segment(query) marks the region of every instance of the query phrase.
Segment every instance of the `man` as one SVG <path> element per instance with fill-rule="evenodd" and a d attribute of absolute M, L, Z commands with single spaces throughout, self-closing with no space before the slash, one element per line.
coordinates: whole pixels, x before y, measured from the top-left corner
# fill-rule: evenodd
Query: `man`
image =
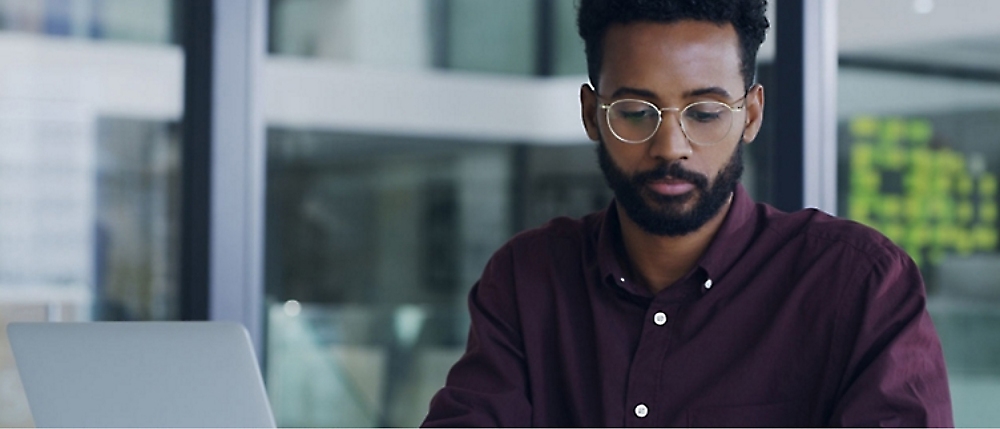
<path fill-rule="evenodd" d="M 788 214 L 752 201 L 738 182 L 742 172 L 742 146 L 752 141 L 760 130 L 764 103 L 763 87 L 753 84 L 754 60 L 767 28 L 765 0 L 582 0 L 577 21 L 586 46 L 591 84 L 581 87 L 582 119 L 589 137 L 597 143 L 599 163 L 616 196 L 607 209 L 579 220 L 559 219 L 515 237 L 495 254 L 468 298 L 472 321 L 467 352 L 450 372 L 446 385 L 433 399 L 425 426 L 951 426 L 953 422 L 941 346 L 925 308 L 925 291 L 917 267 L 903 251 L 872 229 L 810 209 Z"/>

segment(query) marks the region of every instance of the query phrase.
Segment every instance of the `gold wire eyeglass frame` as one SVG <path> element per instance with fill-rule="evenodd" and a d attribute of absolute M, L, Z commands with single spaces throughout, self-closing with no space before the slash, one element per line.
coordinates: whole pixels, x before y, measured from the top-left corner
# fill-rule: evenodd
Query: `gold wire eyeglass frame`
<path fill-rule="evenodd" d="M 677 120 L 685 137 L 692 143 L 703 146 L 710 146 L 724 139 L 732 129 L 733 119 L 733 115 L 729 117 L 730 122 L 725 134 L 715 141 L 709 142 L 699 142 L 692 139 L 687 130 L 682 119 L 683 115 L 692 107 L 709 105 L 714 106 L 724 106 L 732 113 L 743 111 L 746 107 L 745 103 L 749 90 L 742 97 L 733 103 L 745 102 L 742 106 L 736 107 L 720 101 L 700 101 L 689 104 L 683 108 L 673 107 L 669 107 L 661 108 L 649 101 L 637 99 L 622 99 L 614 101 L 610 103 L 603 103 L 599 106 L 604 110 L 606 122 L 611 133 L 618 139 L 623 142 L 633 144 L 638 144 L 643 143 L 651 139 L 658 131 L 663 121 L 663 115 L 665 111 L 672 111 L 678 113 Z M 616 105 L 624 102 L 637 102 L 648 106 L 657 111 L 658 117 L 657 124 L 648 136 L 640 140 L 631 140 L 623 138 L 616 132 L 611 124 L 611 108 Z M 599 99 L 603 97 L 597 96 Z"/>

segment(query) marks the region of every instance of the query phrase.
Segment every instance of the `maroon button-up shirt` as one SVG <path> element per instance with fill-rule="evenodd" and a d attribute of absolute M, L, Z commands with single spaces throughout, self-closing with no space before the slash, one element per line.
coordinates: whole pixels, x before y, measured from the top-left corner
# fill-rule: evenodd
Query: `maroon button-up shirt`
<path fill-rule="evenodd" d="M 625 274 L 616 205 L 576 221 L 560 217 L 541 228 L 518 234 L 494 255 L 469 297 L 471 325 L 467 351 L 449 374 L 446 386 L 433 398 L 425 426 L 949 426 L 954 424 L 941 346 L 925 307 L 925 291 L 918 268 L 903 251 L 872 229 L 813 210 L 785 213 L 752 201 L 740 186 L 724 223 L 696 267 L 678 282 L 654 295 Z"/>

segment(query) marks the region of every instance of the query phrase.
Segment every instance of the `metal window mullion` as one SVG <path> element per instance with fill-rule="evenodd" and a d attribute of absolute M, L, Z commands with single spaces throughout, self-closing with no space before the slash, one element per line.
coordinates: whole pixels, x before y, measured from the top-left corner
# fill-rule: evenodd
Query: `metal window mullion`
<path fill-rule="evenodd" d="M 260 85 L 266 46 L 267 0 L 214 0 L 214 19 L 212 71 L 212 118 L 211 217 L 209 319 L 240 322 L 248 329 L 258 356 L 263 357 L 263 247 L 264 225 L 265 147 Z"/>
<path fill-rule="evenodd" d="M 775 128 L 775 141 L 773 159 L 774 204 L 781 210 L 791 211 L 806 207 L 815 207 L 831 213 L 836 213 L 836 87 L 837 81 L 836 0 L 782 0 L 776 11 L 776 53 L 774 69 L 776 83 L 774 109 L 769 111 L 780 119 Z"/>
<path fill-rule="evenodd" d="M 804 82 L 804 182 L 803 199 L 805 207 L 814 207 L 836 215 L 837 207 L 837 66 L 837 5 L 835 0 L 805 1 L 804 8 L 803 56 Z"/>
<path fill-rule="evenodd" d="M 180 244 L 179 317 L 183 320 L 204 320 L 208 319 L 209 271 L 209 255 L 211 183 L 212 63 L 212 47 L 213 11 L 212 4 L 201 0 L 187 0 L 180 3 L 181 41 L 185 55 L 184 74 L 184 103 L 182 137 L 181 220 Z"/>
<path fill-rule="evenodd" d="M 535 15 L 535 24 L 536 32 L 535 39 L 536 43 L 535 62 L 535 75 L 545 77 L 554 75 L 555 59 L 555 42 L 557 27 L 557 21 L 555 0 L 536 0 Z"/>

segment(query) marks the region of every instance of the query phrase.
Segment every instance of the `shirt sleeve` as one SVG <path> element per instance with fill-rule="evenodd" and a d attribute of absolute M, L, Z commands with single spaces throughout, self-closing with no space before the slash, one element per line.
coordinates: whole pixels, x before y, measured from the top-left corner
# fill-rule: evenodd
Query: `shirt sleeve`
<path fill-rule="evenodd" d="M 422 425 L 426 427 L 495 427 L 508 426 L 525 427 L 531 425 L 531 405 L 528 397 L 526 367 L 515 293 L 513 270 L 509 247 L 504 246 L 488 263 L 480 280 L 471 290 L 468 301 L 471 321 L 467 350 L 450 371 L 445 385 L 432 399 L 429 412 Z"/>
<path fill-rule="evenodd" d="M 926 309 L 926 294 L 920 272 L 912 260 L 901 250 L 895 249 L 886 258 L 875 258 L 873 270 L 858 294 L 847 294 L 841 305 L 846 310 L 840 317 L 854 341 L 846 344 L 851 349 L 840 395 L 832 415 L 830 426 L 869 427 L 950 427 L 954 425 L 945 365 L 941 344 Z"/>

